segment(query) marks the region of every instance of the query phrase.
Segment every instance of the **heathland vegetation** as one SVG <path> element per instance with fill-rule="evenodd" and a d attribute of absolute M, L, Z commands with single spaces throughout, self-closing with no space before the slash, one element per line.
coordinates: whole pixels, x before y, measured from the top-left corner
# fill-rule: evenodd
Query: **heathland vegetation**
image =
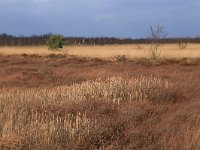
<path fill-rule="evenodd" d="M 61 36 L 53 35 L 48 35 L 25 37 L 16 37 L 3 34 L 0 37 L 0 66 L 0 149 L 5 150 L 31 150 L 56 149 L 91 150 L 97 149 L 114 150 L 155 149 L 187 149 L 196 150 L 200 149 L 200 77 L 200 39 L 198 38 L 183 38 L 169 39 L 163 38 L 162 27 L 152 28 L 150 38 L 137 40 L 129 39 L 103 38 L 65 38 Z M 62 51 L 51 51 L 47 48 L 54 49 L 62 48 Z M 64 46 L 67 42 L 68 46 Z"/>
<path fill-rule="evenodd" d="M 51 54 L 73 55 L 83 57 L 95 58 L 108 59 L 112 60 L 111 59 L 117 56 L 120 56 L 125 55 L 127 59 L 146 58 L 150 58 L 151 56 L 151 49 L 150 51 L 151 44 L 129 44 L 125 45 L 106 45 L 102 46 L 98 45 L 94 46 L 88 46 L 83 45 L 79 46 L 64 46 L 61 51 L 50 51 L 47 46 L 24 46 L 14 47 L 16 46 L 10 47 L 6 46 L 4 47 L 0 47 L 0 54 L 3 55 L 20 55 L 24 54 L 31 55 L 40 55 L 45 56 Z M 183 58 L 196 58 L 200 57 L 200 44 L 196 44 L 188 43 L 187 44 L 186 48 L 182 49 L 180 49 L 178 43 L 174 44 L 162 44 L 162 47 L 160 47 L 161 53 L 159 53 L 160 58 L 165 58 L 163 59 L 172 58 L 180 59 Z"/>
<path fill-rule="evenodd" d="M 114 150 L 129 149 L 199 149 L 200 129 L 200 107 L 199 98 L 200 82 L 199 78 L 200 74 L 200 70 L 199 59 L 165 60 L 152 61 L 148 59 L 140 59 L 120 61 L 86 58 L 57 54 L 51 54 L 46 56 L 38 55 L 23 55 L 14 56 L 0 56 L 0 147 L 2 150 L 13 149 L 40 149 L 92 149 L 112 149 Z"/>

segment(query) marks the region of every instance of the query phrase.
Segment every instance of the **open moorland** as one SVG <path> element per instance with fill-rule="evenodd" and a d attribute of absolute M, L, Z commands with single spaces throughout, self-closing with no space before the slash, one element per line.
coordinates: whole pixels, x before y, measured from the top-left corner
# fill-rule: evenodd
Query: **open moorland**
<path fill-rule="evenodd" d="M 196 150 L 200 149 L 200 44 L 188 44 L 187 49 L 180 49 L 175 45 L 164 45 L 162 48 L 161 58 L 157 60 L 151 60 L 149 57 L 149 45 L 133 45 L 91 46 L 73 46 L 64 48 L 62 52 L 53 52 L 44 47 L 0 47 L 0 55 L 0 149 L 5 150 L 9 149 L 18 150 L 68 149 L 81 150 L 95 149 L 116 150 L 151 149 L 160 149 L 164 150 L 173 149 L 187 149 Z"/>
<path fill-rule="evenodd" d="M 0 47 L 0 54 L 3 55 L 8 55 L 35 54 L 39 55 L 58 54 L 81 56 L 81 57 L 104 58 L 102 59 L 112 58 L 113 56 L 122 55 L 126 55 L 127 58 L 141 58 L 145 57 L 146 58 L 150 57 L 150 50 L 151 44 L 128 44 L 126 45 L 115 45 L 93 46 L 70 46 L 64 47 L 62 51 L 49 51 L 47 47 L 45 46 L 33 46 L 25 47 L 27 46 L 10 47 L 6 46 L 4 47 Z M 159 52 L 161 49 L 160 57 L 167 58 L 185 58 L 183 57 L 192 58 L 200 57 L 200 44 L 196 44 L 188 43 L 186 47 L 181 49 L 178 44 L 163 44 L 159 45 Z"/>

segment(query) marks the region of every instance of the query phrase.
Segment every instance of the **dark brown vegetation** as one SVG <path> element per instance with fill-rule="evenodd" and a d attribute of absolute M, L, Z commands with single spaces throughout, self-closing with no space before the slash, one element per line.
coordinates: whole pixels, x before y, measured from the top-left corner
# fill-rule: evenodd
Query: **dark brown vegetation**
<path fill-rule="evenodd" d="M 96 78 L 100 77 L 102 78 L 115 76 L 117 75 L 131 77 L 137 77 L 143 75 L 153 75 L 159 77 L 169 79 L 178 82 L 188 81 L 188 77 L 193 80 L 198 80 L 199 75 L 200 71 L 200 58 L 196 58 L 166 59 L 161 59 L 156 61 L 152 61 L 147 58 L 142 58 L 133 60 L 129 60 L 125 59 L 121 60 L 116 59 L 105 61 L 101 59 L 97 58 L 81 58 L 70 56 L 58 54 L 50 54 L 46 56 L 40 56 L 35 54 L 31 55 L 24 54 L 20 56 L 15 55 L 11 56 L 0 56 L 0 87 L 31 87 L 48 87 L 62 84 L 67 85 L 75 82 L 78 83 L 88 80 L 96 79 Z"/>
<path fill-rule="evenodd" d="M 50 137 L 54 143 L 46 144 L 41 142 L 42 137 L 34 139 L 30 136 L 21 137 L 17 134 L 9 134 L 3 137 L 2 132 L 3 122 L 0 123 L 0 149 L 75 149 L 79 150 L 94 149 L 118 150 L 149 149 L 188 149 L 195 150 L 200 149 L 200 59 L 182 59 L 178 60 L 174 59 L 153 61 L 146 59 L 115 61 L 117 60 L 104 61 L 100 59 L 90 59 L 51 54 L 48 56 L 28 55 L 16 56 L 0 56 L 0 86 L 1 90 L 10 93 L 14 92 L 19 89 L 24 90 L 34 89 L 35 90 L 50 89 L 50 91 L 61 85 L 68 86 L 74 83 L 79 84 L 84 83 L 89 80 L 94 80 L 101 77 L 102 81 L 108 77 L 116 77 L 120 76 L 124 81 L 134 78 L 147 77 L 153 77 L 160 80 L 161 78 L 161 86 L 150 86 L 150 88 L 142 88 L 142 93 L 144 92 L 146 97 L 139 100 L 131 97 L 132 102 L 123 101 L 123 103 L 114 103 L 112 101 L 107 101 L 102 97 L 95 98 L 89 94 L 85 95 L 85 99 L 80 102 L 67 102 L 46 104 L 41 103 L 37 100 L 29 102 L 32 104 L 26 104 L 20 101 L 20 104 L 12 107 L 13 112 L 18 111 L 24 115 L 30 109 L 39 116 L 45 116 L 44 119 L 40 118 L 38 122 L 43 122 L 48 121 L 51 115 L 61 118 L 61 123 L 64 117 L 70 114 L 77 115 L 81 118 L 87 117 L 90 121 L 89 127 L 85 130 L 84 126 L 71 138 L 59 127 L 54 137 Z M 170 84 L 169 89 L 162 85 L 165 80 Z M 1 106 L 8 107 L 4 103 L 0 100 Z M 86 116 L 79 116 L 86 113 Z M 126 91 L 124 95 L 126 101 Z M 89 130 L 87 134 L 85 132 Z"/>

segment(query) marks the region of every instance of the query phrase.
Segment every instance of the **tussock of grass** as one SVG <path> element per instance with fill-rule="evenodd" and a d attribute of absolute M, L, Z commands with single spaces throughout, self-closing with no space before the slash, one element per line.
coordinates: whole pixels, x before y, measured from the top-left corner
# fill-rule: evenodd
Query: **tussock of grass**
<path fill-rule="evenodd" d="M 0 91 L 0 148 L 3 149 L 87 149 L 122 149 L 126 147 L 128 149 L 141 148 L 165 148 L 173 144 L 167 143 L 163 146 L 160 136 L 171 138 L 173 136 L 165 135 L 171 133 L 164 124 L 163 116 L 170 112 L 170 105 L 177 105 L 182 99 L 180 90 L 176 88 L 174 84 L 169 81 L 151 76 L 142 76 L 139 78 L 132 78 L 112 77 L 104 79 L 98 79 L 84 82 L 80 84 L 73 84 L 70 86 L 58 86 L 53 88 L 24 90 L 20 89 L 13 91 L 5 89 Z M 199 145 L 197 144 L 198 140 L 197 138 L 187 144 L 189 148 L 194 143 L 196 149 Z M 191 116 L 187 114 L 183 114 L 183 120 L 185 121 Z M 174 120 L 167 116 L 169 123 L 174 124 Z M 196 125 L 200 123 L 197 119 L 195 127 L 199 130 L 198 126 Z M 189 123 L 187 127 L 192 127 Z M 181 131 L 186 128 L 180 128 Z M 160 129 L 156 129 L 159 125 Z M 195 136 L 200 136 L 196 134 Z"/>

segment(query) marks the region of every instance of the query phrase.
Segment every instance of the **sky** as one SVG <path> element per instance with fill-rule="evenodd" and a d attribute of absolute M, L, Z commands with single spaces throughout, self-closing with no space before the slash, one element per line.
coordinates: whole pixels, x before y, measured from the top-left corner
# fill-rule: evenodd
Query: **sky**
<path fill-rule="evenodd" d="M 170 37 L 200 37 L 200 0 L 0 0 L 0 33 L 5 33 L 15 35 L 36 35 L 48 33 L 55 33 L 67 36 L 102 37 L 103 36 L 125 38 L 143 38 L 148 36 L 150 27 L 159 25 L 163 27 L 166 34 Z"/>

